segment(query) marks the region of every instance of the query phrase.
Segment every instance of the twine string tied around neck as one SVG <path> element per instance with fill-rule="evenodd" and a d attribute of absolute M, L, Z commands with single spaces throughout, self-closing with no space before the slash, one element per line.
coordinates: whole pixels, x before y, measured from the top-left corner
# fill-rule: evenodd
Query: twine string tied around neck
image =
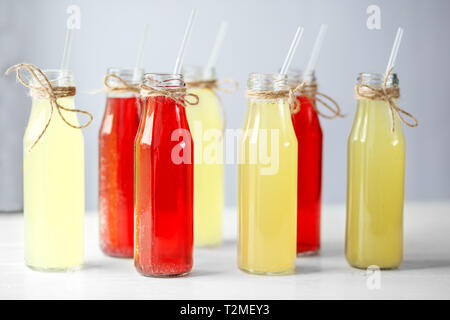
<path fill-rule="evenodd" d="M 317 90 L 318 87 L 316 82 L 308 84 L 304 81 L 295 87 L 291 88 L 290 92 L 294 97 L 295 100 L 295 95 L 305 96 L 311 100 L 313 107 L 317 114 L 327 119 L 334 119 L 338 117 L 345 117 L 342 113 L 339 105 L 334 99 L 327 95 L 322 93 Z M 318 102 L 331 112 L 331 116 L 320 111 L 317 105 Z M 301 105 L 300 101 L 296 100 L 297 104 L 298 110 L 300 109 Z"/>
<path fill-rule="evenodd" d="M 35 98 L 48 99 L 50 107 L 50 115 L 43 129 L 37 138 L 33 143 L 29 149 L 30 152 L 41 139 L 49 127 L 53 115 L 54 109 L 56 109 L 61 119 L 70 127 L 76 129 L 81 129 L 89 126 L 93 119 L 92 114 L 84 110 L 65 108 L 56 99 L 75 96 L 76 92 L 76 86 L 53 86 L 48 78 L 41 69 L 32 64 L 24 63 L 11 66 L 6 72 L 6 75 L 16 70 L 16 78 L 21 84 L 30 89 L 30 95 Z M 85 114 L 89 119 L 85 124 L 81 125 L 74 124 L 67 120 L 63 114 L 62 111 Z M 24 69 L 29 72 L 32 78 L 36 83 L 38 85 L 34 85 L 24 80 L 21 71 Z"/>
<path fill-rule="evenodd" d="M 292 91 L 287 89 L 281 90 L 250 90 L 246 89 L 246 97 L 250 99 L 272 100 L 283 99 L 287 99 L 290 109 L 291 113 L 295 113 L 299 111 L 299 107 L 297 102 L 295 96 Z"/>
<path fill-rule="evenodd" d="M 171 87 L 165 85 L 164 83 L 170 81 L 179 80 L 181 85 L 182 80 L 178 79 L 169 79 L 169 80 L 158 82 L 154 86 L 149 86 L 143 83 L 139 86 L 140 88 L 140 93 L 143 98 L 148 97 L 152 97 L 163 96 L 169 98 L 173 100 L 178 104 L 184 107 L 187 107 L 187 105 L 194 106 L 199 103 L 199 99 L 198 95 L 191 93 L 187 93 L 186 87 L 181 87 L 177 86 Z M 193 97 L 193 100 L 188 99 Z"/>
<path fill-rule="evenodd" d="M 140 89 L 139 84 L 130 84 L 124 80 L 124 79 L 117 75 L 112 73 L 105 75 L 104 80 L 104 85 L 106 93 L 112 93 L 131 92 L 139 94 L 140 93 Z M 118 80 L 116 81 L 120 84 L 113 84 L 112 85 L 111 80 Z"/>
<path fill-rule="evenodd" d="M 383 85 L 381 88 L 376 88 L 372 86 L 367 84 L 359 83 L 355 88 L 355 99 L 360 100 L 364 99 L 385 101 L 388 105 L 390 110 L 391 118 L 391 131 L 394 132 L 395 130 L 395 116 L 397 116 L 402 123 L 410 127 L 414 127 L 418 126 L 418 121 L 413 115 L 399 107 L 394 99 L 398 99 L 400 96 L 400 91 L 398 87 L 388 88 L 387 86 L 387 82 L 392 72 L 393 68 L 392 66 L 386 74 L 384 78 Z M 406 119 L 405 116 L 409 118 L 411 122 Z"/>

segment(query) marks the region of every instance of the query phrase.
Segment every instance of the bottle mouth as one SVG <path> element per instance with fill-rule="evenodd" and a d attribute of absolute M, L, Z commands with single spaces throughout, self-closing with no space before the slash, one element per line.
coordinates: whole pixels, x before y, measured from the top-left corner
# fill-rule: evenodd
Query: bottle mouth
<path fill-rule="evenodd" d="M 299 69 L 293 69 L 291 68 L 288 72 L 288 84 L 291 86 L 295 86 L 303 82 L 307 84 L 311 84 L 316 82 L 316 79 L 314 70 L 308 71 L 306 72 Z"/>
<path fill-rule="evenodd" d="M 107 70 L 107 74 L 113 74 L 118 76 L 123 80 L 129 84 L 132 85 L 137 85 L 141 83 L 142 83 L 143 78 L 144 74 L 144 70 L 140 68 L 108 68 Z M 110 81 L 116 81 L 118 86 L 121 83 L 118 79 L 111 78 L 113 79 Z"/>
<path fill-rule="evenodd" d="M 74 80 L 73 71 L 66 69 L 46 69 L 42 71 L 47 78 L 50 83 L 52 87 L 61 87 L 74 86 Z M 27 73 L 24 77 L 34 86 L 38 86 L 40 85 L 32 75 Z M 45 79 L 38 73 L 35 74 L 41 81 L 45 86 L 47 85 Z"/>
<path fill-rule="evenodd" d="M 376 88 L 380 88 L 384 86 L 385 78 L 385 74 L 381 73 L 363 72 L 358 74 L 357 80 L 357 84 L 361 84 L 368 85 L 372 86 Z M 393 87 L 398 87 L 399 83 L 399 81 L 398 77 L 396 73 L 390 73 L 386 81 L 386 87 L 392 88 Z"/>
<path fill-rule="evenodd" d="M 146 73 L 144 76 L 144 85 L 151 87 L 160 88 L 166 88 L 170 89 L 181 88 L 185 87 L 184 77 L 183 74 L 156 73 Z"/>
<path fill-rule="evenodd" d="M 248 90 L 259 91 L 279 91 L 288 89 L 288 77 L 286 74 L 274 73 L 250 73 L 248 79 L 247 86 Z"/>
<path fill-rule="evenodd" d="M 212 81 L 216 80 L 217 76 L 216 75 L 216 71 L 214 67 L 203 66 L 195 65 L 186 65 L 188 66 L 183 66 L 182 71 L 182 73 L 186 82 L 203 81 Z"/>

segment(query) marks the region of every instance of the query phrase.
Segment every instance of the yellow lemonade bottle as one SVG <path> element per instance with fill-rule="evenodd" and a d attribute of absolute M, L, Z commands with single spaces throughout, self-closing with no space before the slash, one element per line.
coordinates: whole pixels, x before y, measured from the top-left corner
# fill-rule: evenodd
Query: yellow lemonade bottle
<path fill-rule="evenodd" d="M 249 99 L 247 113 L 243 131 L 239 139 L 238 154 L 238 207 L 239 215 L 238 246 L 238 262 L 239 268 L 247 272 L 259 274 L 287 274 L 295 271 L 296 246 L 297 188 L 297 139 L 293 128 L 287 92 L 287 76 L 279 74 L 267 74 L 253 73 L 249 75 L 247 95 Z"/>
<path fill-rule="evenodd" d="M 188 92 L 197 95 L 199 99 L 198 105 L 186 108 L 186 112 L 190 130 L 194 141 L 194 246 L 212 246 L 219 245 L 222 240 L 222 218 L 224 202 L 224 147 L 223 143 L 224 123 L 223 107 L 214 89 L 216 81 L 215 68 L 206 68 L 195 66 L 187 66 L 182 69 L 188 88 Z"/>
<path fill-rule="evenodd" d="M 77 126 L 78 122 L 76 112 L 65 111 L 53 105 L 53 115 L 49 98 L 35 93 L 31 89 L 32 101 L 32 109 L 23 140 L 24 168 L 24 206 L 25 228 L 25 263 L 32 269 L 47 271 L 55 271 L 76 270 L 83 265 L 84 237 L 84 146 L 82 131 L 67 125 L 58 113 L 61 112 L 66 120 L 73 126 Z M 58 98 L 57 103 L 65 109 L 74 109 L 74 99 L 75 91 L 72 72 L 67 70 L 49 70 L 44 72 L 50 83 L 56 95 L 62 90 L 73 88 L 73 92 L 64 97 Z M 48 127 L 43 131 L 48 121 Z M 36 85 L 35 78 L 32 85 Z"/>
<path fill-rule="evenodd" d="M 366 268 L 373 265 L 383 269 L 397 268 L 402 261 L 403 243 L 403 214 L 404 192 L 405 152 L 405 141 L 401 124 L 397 116 L 392 115 L 389 105 L 386 101 L 366 98 L 357 95 L 358 103 L 352 130 L 348 139 L 348 175 L 347 198 L 346 245 L 346 256 L 350 265 L 359 268 Z M 364 91 L 367 85 L 379 91 L 383 87 L 384 78 L 383 74 L 361 73 L 358 79 L 358 84 L 363 86 L 360 90 Z M 398 79 L 396 74 L 390 74 L 387 80 L 386 85 L 387 90 L 398 92 Z"/>

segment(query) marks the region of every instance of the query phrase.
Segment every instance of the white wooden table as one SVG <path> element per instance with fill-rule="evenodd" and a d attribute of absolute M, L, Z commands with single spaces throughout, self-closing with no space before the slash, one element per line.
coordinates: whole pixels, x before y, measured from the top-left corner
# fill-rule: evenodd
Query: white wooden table
<path fill-rule="evenodd" d="M 132 260 L 111 258 L 101 254 L 98 243 L 98 227 L 97 214 L 93 212 L 86 213 L 86 243 L 85 266 L 81 271 L 68 273 L 43 273 L 30 270 L 23 264 L 23 218 L 21 214 L 0 214 L 0 299 L 86 299 L 323 299 L 355 298 L 360 299 L 379 299 L 450 298 L 450 203 L 412 203 L 405 206 L 405 253 L 404 262 L 398 270 L 380 272 L 380 289 L 370 289 L 366 283 L 368 278 L 365 271 L 351 268 L 344 258 L 345 206 L 325 206 L 323 210 L 322 229 L 322 250 L 319 256 L 297 258 L 297 274 L 286 276 L 256 276 L 241 272 L 236 266 L 236 210 L 229 209 L 225 214 L 225 241 L 221 247 L 213 249 L 196 249 L 193 272 L 188 277 L 167 279 L 143 277 L 134 268 Z"/>

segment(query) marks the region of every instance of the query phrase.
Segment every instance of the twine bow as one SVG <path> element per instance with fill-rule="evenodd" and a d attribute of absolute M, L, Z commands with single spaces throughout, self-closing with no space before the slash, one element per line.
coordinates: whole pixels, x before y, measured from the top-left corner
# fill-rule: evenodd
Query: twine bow
<path fill-rule="evenodd" d="M 313 106 L 316 112 L 320 115 L 328 119 L 333 119 L 337 117 L 344 117 L 340 112 L 340 108 L 338 104 L 335 100 L 328 96 L 324 94 L 317 92 L 317 84 L 308 85 L 304 82 L 295 87 L 286 89 L 287 90 L 267 91 L 255 91 L 247 90 L 245 95 L 249 98 L 262 99 L 288 99 L 289 106 L 292 114 L 294 114 L 300 111 L 301 104 L 299 100 L 296 98 L 296 94 L 304 95 L 314 101 L 318 101 L 334 114 L 330 116 L 325 114 L 319 111 L 315 103 L 314 102 Z M 328 100 L 330 102 L 335 106 L 334 108 L 327 103 L 324 99 Z M 323 97 L 323 99 L 316 97 L 318 96 Z"/>
<path fill-rule="evenodd" d="M 173 100 L 178 104 L 184 107 L 187 105 L 191 105 L 191 106 L 199 104 L 199 97 L 195 94 L 191 93 L 187 93 L 185 87 L 173 87 L 173 88 L 165 86 L 164 82 L 172 80 L 179 80 L 179 79 L 171 79 L 163 82 L 158 82 L 162 87 L 154 86 L 148 86 L 144 84 L 140 84 L 140 93 L 142 97 L 150 97 L 163 96 L 169 98 Z M 196 100 L 190 102 L 186 97 L 192 97 Z M 180 84 L 182 81 L 180 80 Z"/>
<path fill-rule="evenodd" d="M 107 92 L 111 93 L 128 92 L 140 93 L 140 90 L 139 85 L 131 85 L 124 80 L 119 76 L 111 73 L 104 76 L 104 84 L 106 91 Z M 112 85 L 110 82 L 111 79 L 116 79 L 121 84 L 117 85 Z"/>
<path fill-rule="evenodd" d="M 86 111 L 75 109 L 69 109 L 62 106 L 57 102 L 57 98 L 61 98 L 75 96 L 76 91 L 76 87 L 72 86 L 66 87 L 53 87 L 45 74 L 37 67 L 32 64 L 21 63 L 10 67 L 5 73 L 8 74 L 15 70 L 17 79 L 21 84 L 30 89 L 30 95 L 33 97 L 48 99 L 50 103 L 50 116 L 45 126 L 40 134 L 29 149 L 29 151 L 39 142 L 48 128 L 51 121 L 54 109 L 55 108 L 63 121 L 69 126 L 76 129 L 81 129 L 87 127 L 92 122 L 93 118 L 92 114 Z M 69 112 L 81 113 L 87 115 L 90 119 L 83 125 L 76 125 L 69 122 L 62 113 L 61 110 Z M 21 71 L 23 69 L 27 70 L 38 85 L 33 85 L 22 78 Z"/>
<path fill-rule="evenodd" d="M 338 103 L 334 99 L 327 95 L 322 93 L 318 92 L 317 87 L 317 83 L 308 84 L 304 81 L 294 88 L 291 88 L 290 93 L 291 99 L 295 99 L 295 95 L 296 93 L 300 95 L 308 97 L 313 103 L 313 107 L 317 114 L 327 119 L 334 119 L 338 117 L 345 117 L 341 113 L 340 107 Z M 318 109 L 316 101 L 320 103 L 333 114 L 330 115 L 324 114 Z M 296 110 L 299 111 L 301 106 L 300 100 L 293 100 L 296 105 Z M 329 104 L 331 103 L 334 107 Z"/>
<path fill-rule="evenodd" d="M 252 90 L 246 90 L 246 97 L 250 99 L 287 99 L 289 104 L 290 110 L 293 114 L 299 111 L 299 104 L 292 89 L 288 90 L 261 90 L 256 91 Z"/>
<path fill-rule="evenodd" d="M 380 100 L 384 101 L 388 103 L 391 114 L 391 131 L 394 132 L 395 130 L 395 115 L 397 115 L 400 121 L 406 125 L 410 127 L 414 127 L 418 126 L 418 122 L 416 118 L 411 114 L 404 110 L 398 107 L 394 100 L 400 97 L 400 92 L 399 88 L 387 88 L 387 81 L 391 72 L 392 74 L 393 67 L 391 67 L 386 74 L 384 80 L 382 88 L 375 88 L 372 86 L 365 84 L 358 84 L 355 88 L 355 98 L 358 100 L 364 99 L 375 100 Z M 413 122 L 408 122 L 403 116 L 404 115 L 411 119 Z"/>

